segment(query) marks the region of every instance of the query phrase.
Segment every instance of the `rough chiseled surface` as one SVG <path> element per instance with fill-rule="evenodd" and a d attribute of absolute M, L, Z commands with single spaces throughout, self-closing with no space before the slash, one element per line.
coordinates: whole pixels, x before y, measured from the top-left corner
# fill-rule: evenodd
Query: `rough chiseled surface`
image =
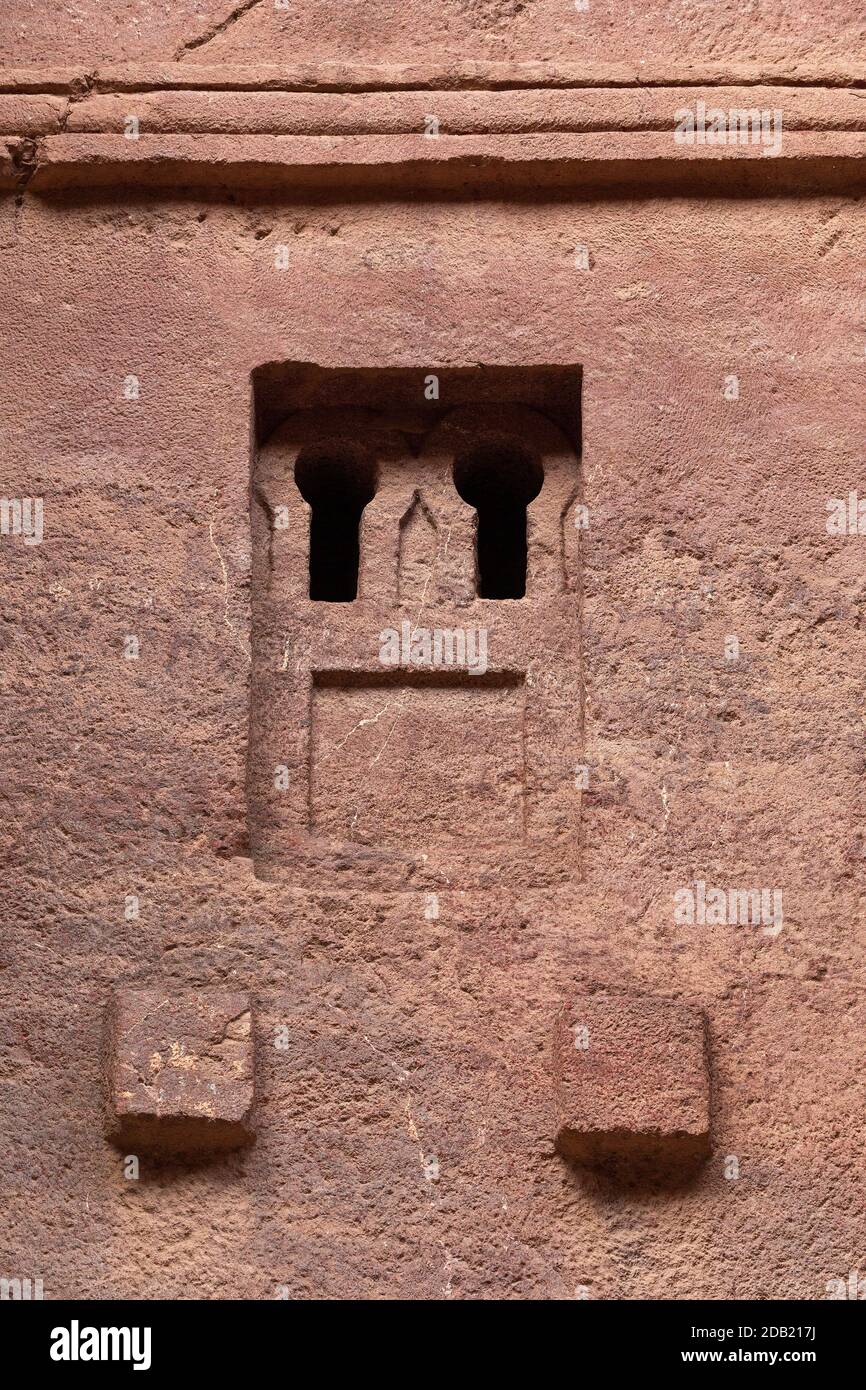
<path fill-rule="evenodd" d="M 3 492 L 46 497 L 42 545 L 5 536 L 2 689 L 7 710 L 4 923 L 2 944 L 4 1268 L 42 1273 L 50 1296 L 269 1297 L 283 1283 L 297 1296 L 570 1297 L 579 1284 L 594 1297 L 824 1296 L 826 1281 L 862 1266 L 864 972 L 862 959 L 864 586 L 861 538 L 826 534 L 826 498 L 843 497 L 862 480 L 864 224 L 848 199 L 498 204 L 257 204 L 113 197 L 103 202 L 6 201 L 3 210 Z M 583 679 L 586 685 L 583 883 L 548 891 L 412 891 L 305 890 L 256 878 L 249 854 L 245 776 L 250 698 L 250 371 L 288 357 L 336 366 L 466 363 L 489 356 L 501 363 L 584 363 Z M 714 1151 L 691 1188 L 636 1196 L 574 1171 L 553 1150 L 551 1027 L 559 1003 L 594 987 L 697 1002 L 709 1016 L 715 1071 Z M 105 1005 L 116 984 L 256 991 L 260 1106 L 255 1145 L 204 1167 L 151 1169 L 126 1182 L 117 1150 L 105 1144 L 100 1061 Z M 675 923 L 673 892 L 695 882 L 782 887 L 784 929 Z M 592 247 L 591 270 L 575 270 L 575 244 Z M 276 242 L 291 246 L 289 269 L 274 270 Z M 739 401 L 722 396 L 729 372 L 739 373 Z M 139 400 L 122 397 L 127 374 L 139 375 Z M 724 1179 L 726 1155 L 739 1155 L 740 1179 Z M 126 634 L 139 636 L 139 659 L 123 657 Z M 724 658 L 728 634 L 739 634 L 739 661 Z M 139 918 L 125 919 L 127 894 L 140 896 Z M 393 765 L 395 796 L 412 769 Z"/>

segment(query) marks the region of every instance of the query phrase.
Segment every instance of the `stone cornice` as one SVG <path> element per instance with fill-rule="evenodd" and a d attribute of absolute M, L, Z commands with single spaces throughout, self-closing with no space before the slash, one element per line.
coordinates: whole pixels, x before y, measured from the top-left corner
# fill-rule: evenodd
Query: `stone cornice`
<path fill-rule="evenodd" d="M 344 187 L 380 191 L 557 188 L 591 191 L 766 193 L 860 189 L 866 167 L 866 63 L 818 73 L 803 69 L 769 70 L 765 66 L 601 68 L 597 65 L 469 64 L 447 70 L 415 67 L 204 67 L 191 63 L 107 67 L 90 74 L 69 69 L 0 73 L 0 135 L 7 154 L 0 161 L 0 187 L 37 192 L 128 184 L 151 187 Z M 778 113 L 784 138 L 772 154 L 763 145 L 744 141 L 679 143 L 673 138 L 677 111 L 700 107 Z M 435 138 L 429 138 L 430 117 L 435 117 Z"/>

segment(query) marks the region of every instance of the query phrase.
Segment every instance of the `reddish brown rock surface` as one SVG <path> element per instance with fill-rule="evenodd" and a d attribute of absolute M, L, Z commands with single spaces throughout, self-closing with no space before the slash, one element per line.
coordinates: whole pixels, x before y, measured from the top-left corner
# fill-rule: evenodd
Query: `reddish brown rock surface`
<path fill-rule="evenodd" d="M 568 5 L 248 6 L 215 2 L 46 5 L 13 0 L 0 13 L 0 498 L 44 500 L 44 536 L 1 535 L 0 695 L 5 716 L 0 964 L 0 1276 L 43 1279 L 46 1298 L 456 1298 L 807 1298 L 866 1265 L 864 873 L 864 533 L 827 530 L 828 502 L 864 494 L 864 16 L 848 5 Z M 711 1041 L 711 1152 L 687 1182 L 632 1184 L 558 1154 L 553 1027 L 559 1008 L 604 995 L 666 1000 L 704 1012 Z M 255 1143 L 207 1158 L 146 1154 L 134 1180 L 105 1132 L 104 1025 L 110 999 L 127 991 L 254 998 Z M 430 463 L 424 445 L 455 411 L 483 405 L 502 417 L 539 411 L 566 440 L 578 487 L 569 512 L 541 487 L 532 552 L 544 582 L 518 599 L 476 593 L 471 516 L 452 487 L 455 452 Z M 353 409 L 382 419 L 394 451 L 381 459 L 359 598 L 342 604 L 309 598 L 305 498 L 296 483 L 293 433 L 318 413 Z M 485 675 L 377 668 L 383 628 L 487 628 Z M 782 148 L 675 145 L 674 111 L 705 101 L 782 110 Z M 782 894 L 783 921 L 702 918 L 679 909 L 696 887 Z M 644 1118 L 657 1064 L 605 1079 L 609 1103 Z M 462 378 L 495 371 L 495 394 L 460 395 Z M 570 381 L 568 402 L 538 383 Z"/>
<path fill-rule="evenodd" d="M 794 11 L 784 0 L 767 0 L 760 6 L 743 7 L 737 0 L 688 5 L 662 0 L 626 7 L 593 0 L 582 11 L 570 0 L 441 0 L 434 8 L 419 0 L 348 0 L 338 7 L 319 0 L 301 5 L 260 0 L 181 0 L 166 6 L 161 0 L 122 0 L 108 9 L 100 0 L 46 7 L 41 0 L 12 0 L 3 8 L 0 47 L 4 59 L 19 66 L 80 62 L 92 66 L 107 60 L 176 59 L 187 65 L 234 62 L 247 64 L 348 59 L 397 63 L 437 56 L 441 60 L 529 58 L 541 62 L 564 56 L 637 65 L 655 60 L 778 61 L 791 66 L 864 56 L 866 25 L 856 7 L 830 0 L 807 0 Z"/>

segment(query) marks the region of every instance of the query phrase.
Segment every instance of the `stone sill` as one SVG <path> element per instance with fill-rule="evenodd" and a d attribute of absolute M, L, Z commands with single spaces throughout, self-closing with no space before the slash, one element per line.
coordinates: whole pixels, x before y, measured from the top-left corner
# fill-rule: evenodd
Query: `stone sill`
<path fill-rule="evenodd" d="M 866 185 L 866 131 L 786 131 L 779 154 L 771 157 L 758 146 L 689 147 L 675 143 L 672 130 L 635 132 L 454 135 L 426 138 L 420 134 L 322 136 L 193 134 L 143 134 L 135 141 L 118 134 L 66 133 L 6 142 L 7 158 L 0 162 L 0 186 L 37 193 L 117 187 L 173 189 L 197 188 L 386 193 L 393 197 L 414 191 L 449 192 L 462 196 L 486 192 L 565 190 L 577 195 L 602 194 L 643 197 L 653 193 L 740 196 L 856 191 Z"/>

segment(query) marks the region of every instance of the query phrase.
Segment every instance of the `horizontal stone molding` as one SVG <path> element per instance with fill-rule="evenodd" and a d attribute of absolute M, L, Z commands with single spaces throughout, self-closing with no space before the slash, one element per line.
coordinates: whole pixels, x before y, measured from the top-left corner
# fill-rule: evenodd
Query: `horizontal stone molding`
<path fill-rule="evenodd" d="M 432 140 L 420 134 L 314 136 L 284 135 L 144 134 L 133 140 L 121 134 L 62 133 L 30 139 L 5 139 L 6 157 L 0 161 L 0 186 L 43 194 L 69 189 L 85 191 L 114 186 L 169 189 L 203 187 L 386 193 L 390 195 L 429 190 L 471 195 L 477 192 L 566 189 L 573 193 L 766 195 L 859 190 L 866 174 L 866 131 L 792 131 L 785 134 L 779 153 L 771 156 L 761 145 L 692 146 L 675 143 L 672 131 L 442 135 Z"/>
<path fill-rule="evenodd" d="M 132 92 L 102 92 L 92 87 L 67 96 L 49 92 L 0 92 L 0 135 L 35 135 L 64 133 L 123 134 L 132 115 L 141 134 L 289 134 L 294 135 L 423 134 L 435 115 L 440 134 L 598 133 L 624 131 L 673 132 L 678 112 L 703 104 L 707 111 L 778 112 L 782 130 L 866 131 L 866 94 L 858 89 L 759 85 L 754 87 L 705 85 L 626 88 L 468 90 L 428 89 L 352 92 L 211 89 L 181 90 L 169 88 Z"/>
<path fill-rule="evenodd" d="M 580 133 L 654 130 L 673 133 L 678 111 L 695 110 L 702 101 L 707 110 L 778 112 L 782 130 L 866 130 L 866 92 L 825 88 L 704 86 L 643 89 L 604 88 L 575 90 L 536 89 L 483 91 L 420 90 L 339 94 L 323 92 L 162 91 L 143 93 L 96 93 L 70 105 L 64 123 L 65 131 L 84 133 L 123 133 L 130 115 L 135 115 L 141 133 L 288 134 L 296 135 L 423 134 L 435 116 L 440 134 Z M 59 98 L 17 98 L 33 104 Z M 0 122 L 5 118 L 0 97 Z"/>
<path fill-rule="evenodd" d="M 824 63 L 685 63 L 675 60 L 668 63 L 650 62 L 637 65 L 569 62 L 467 62 L 438 67 L 430 64 L 351 64 L 325 61 L 307 65 L 206 65 L 193 62 L 109 64 L 95 70 L 73 67 L 8 69 L 0 74 L 0 92 L 73 92 L 90 89 L 102 92 L 142 91 L 164 89 L 202 89 L 302 91 L 339 91 L 556 88 L 758 85 L 834 87 L 866 86 L 866 60 Z"/>

